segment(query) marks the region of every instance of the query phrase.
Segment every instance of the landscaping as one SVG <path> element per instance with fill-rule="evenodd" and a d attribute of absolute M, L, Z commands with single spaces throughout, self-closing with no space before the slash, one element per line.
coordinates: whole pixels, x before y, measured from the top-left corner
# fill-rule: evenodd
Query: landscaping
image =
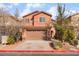
<path fill-rule="evenodd" d="M 54 26 L 56 30 L 55 39 L 53 39 L 57 41 L 53 42 L 52 40 L 53 48 L 58 49 L 62 48 L 65 43 L 67 43 L 72 46 L 76 47 L 78 44 L 78 39 L 76 37 L 76 33 L 74 29 L 74 27 L 69 25 L 70 23 L 70 18 L 69 20 L 66 14 L 65 16 L 65 10 L 66 12 L 65 8 L 65 4 L 63 7 L 61 4 L 58 4 L 57 9 L 58 14 L 57 12 L 56 24 L 55 22 Z"/>
<path fill-rule="evenodd" d="M 77 38 L 77 33 L 76 33 L 75 27 L 69 24 L 71 23 L 71 19 L 69 18 L 71 15 L 69 14 L 68 15 L 66 14 L 66 8 L 65 8 L 65 5 L 61 5 L 61 4 L 59 4 L 57 5 L 57 15 L 56 15 L 56 19 L 55 19 L 54 23 L 52 22 L 53 20 L 51 21 L 51 17 L 52 15 L 48 13 L 42 11 L 38 11 L 28 14 L 28 16 L 31 15 L 32 17 L 30 18 L 30 17 L 29 18 L 25 16 L 23 17 L 24 19 L 21 19 L 21 20 L 23 20 L 23 22 L 16 19 L 20 19 L 18 18 L 18 14 L 15 15 L 15 16 L 13 16 L 11 14 L 5 13 L 4 12 L 2 13 L 3 15 L 1 15 L 3 18 L 1 22 L 3 22 L 3 24 L 0 24 L 0 35 L 1 35 L 3 40 L 1 42 L 2 44 L 7 46 L 7 45 L 14 45 L 17 44 L 17 42 L 21 41 L 22 42 L 22 45 L 19 44 L 18 47 L 20 47 L 21 46 L 22 47 L 23 46 L 24 49 L 27 43 L 28 44 L 28 42 L 27 41 L 31 40 L 32 41 L 32 40 L 37 40 L 37 42 L 39 42 L 43 40 L 45 43 L 44 46 L 45 46 L 45 44 L 47 44 L 47 45 L 49 48 L 55 49 L 55 50 L 59 50 L 59 49 L 67 49 L 68 50 L 71 49 L 73 47 L 74 49 L 77 48 L 77 45 L 78 45 L 78 38 Z M 37 46 L 39 46 L 39 47 L 43 48 L 42 44 L 41 46 L 38 43 L 35 42 L 33 42 L 34 46 L 36 46 L 37 45 Z M 42 17 L 40 16 L 41 13 L 45 17 Z M 25 40 L 25 43 L 24 42 L 22 42 L 22 39 L 24 39 Z M 10 18 L 10 19 L 8 19 L 10 22 L 7 21 L 7 18 Z M 31 15 L 31 14 L 36 13 L 35 15 Z M 39 19 L 34 19 L 34 18 L 39 18 Z M 20 32 L 20 28 L 22 31 Z M 44 21 L 46 19 L 46 22 Z M 42 21 L 39 21 L 39 20 L 42 20 Z M 49 43 L 46 43 L 46 41 Z M 7 25 L 8 22 L 9 24 Z M 40 41 L 38 41 L 40 39 Z M 48 41 L 50 41 L 50 43 Z M 38 15 L 38 16 L 35 16 Z M 41 23 L 41 22 L 43 22 Z M 12 23 L 10 24 L 10 23 Z M 3 26 L 3 25 L 5 25 Z M 51 28 L 53 28 L 51 29 Z M 53 33 L 55 33 L 53 34 Z M 35 38 L 37 38 L 35 39 Z M 28 46 L 30 48 L 29 46 Z M 45 47 L 45 48 L 47 48 Z M 41 17 L 41 18 L 40 18 Z M 27 19 L 26 19 L 27 18 Z M 31 18 L 32 18 L 32 19 Z M 25 20 L 26 19 L 26 20 Z M 7 40 L 6 39 L 7 39 Z M 31 43 L 32 44 L 32 43 Z M 41 43 L 40 43 L 41 44 Z M 36 44 L 36 45 L 35 44 Z M 38 45 L 37 44 L 38 44 Z M 20 46 L 19 45 L 20 45 Z M 24 46 L 23 45 L 24 45 Z M 17 49 L 18 49 L 18 48 Z"/>

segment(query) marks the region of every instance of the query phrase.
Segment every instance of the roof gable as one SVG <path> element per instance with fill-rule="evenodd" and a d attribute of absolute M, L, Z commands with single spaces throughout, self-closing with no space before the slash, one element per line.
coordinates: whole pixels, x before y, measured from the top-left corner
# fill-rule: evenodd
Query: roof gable
<path fill-rule="evenodd" d="M 69 16 L 68 18 L 70 18 L 76 15 L 79 15 L 79 13 L 75 13 L 75 14 Z"/>
<path fill-rule="evenodd" d="M 28 16 L 34 14 L 33 16 L 35 16 L 41 13 L 43 13 L 49 16 L 52 16 L 52 15 L 46 12 L 43 11 L 35 11 L 24 16 L 23 16 L 23 18 Z M 34 14 L 35 13 L 35 14 Z"/>
<path fill-rule="evenodd" d="M 52 17 L 52 15 L 46 12 L 41 11 L 41 12 L 38 13 L 33 16 L 35 16 L 39 14 L 43 13 L 47 15 Z"/>
<path fill-rule="evenodd" d="M 31 15 L 35 13 L 38 13 L 40 11 L 36 11 L 32 12 L 24 16 L 23 17 L 23 18 L 27 16 Z"/>

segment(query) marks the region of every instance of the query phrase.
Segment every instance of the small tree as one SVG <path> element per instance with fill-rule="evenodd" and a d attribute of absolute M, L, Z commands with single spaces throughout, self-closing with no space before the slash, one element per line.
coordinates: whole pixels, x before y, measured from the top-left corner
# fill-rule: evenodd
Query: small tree
<path fill-rule="evenodd" d="M 69 26 L 68 24 L 70 23 L 70 19 L 68 19 L 65 15 L 65 4 L 63 8 L 62 6 L 58 4 L 58 10 L 57 8 L 58 13 L 56 21 L 57 21 L 55 25 L 56 33 L 55 38 L 58 39 L 63 42 L 65 41 L 71 43 L 69 44 L 73 44 L 75 41 L 75 35 L 76 37 L 75 33 L 74 28 Z"/>
<path fill-rule="evenodd" d="M 10 35 L 7 40 L 7 43 L 10 44 L 14 44 L 15 42 L 15 37 L 12 35 Z"/>
<path fill-rule="evenodd" d="M 19 17 L 19 10 L 16 8 L 14 16 L 17 18 Z"/>

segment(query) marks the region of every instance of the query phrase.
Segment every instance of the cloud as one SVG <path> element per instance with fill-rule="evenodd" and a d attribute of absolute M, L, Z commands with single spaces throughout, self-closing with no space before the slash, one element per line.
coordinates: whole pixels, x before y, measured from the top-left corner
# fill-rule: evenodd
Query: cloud
<path fill-rule="evenodd" d="M 69 16 L 75 14 L 75 13 L 79 13 L 79 10 L 67 10 L 66 9 L 65 14 Z"/>
<path fill-rule="evenodd" d="M 4 4 L 0 4 L 0 8 L 5 8 L 6 6 Z"/>
<path fill-rule="evenodd" d="M 39 8 L 45 5 L 46 4 L 36 3 L 28 3 L 25 5 L 29 8 L 32 8 L 30 7 L 35 8 Z"/>
<path fill-rule="evenodd" d="M 27 3 L 26 6 L 26 8 L 21 12 L 20 17 L 25 15 L 31 12 L 32 10 L 33 12 L 32 7 L 34 10 L 38 10 L 37 9 L 42 7 L 46 4 L 36 3 L 32 4 L 34 3 Z"/>
<path fill-rule="evenodd" d="M 76 10 L 70 10 L 70 13 L 73 14 L 79 12 L 79 9 L 78 11 Z"/>
<path fill-rule="evenodd" d="M 4 5 L 5 4 L 0 4 L 0 8 L 3 8 L 5 10 L 9 10 L 8 6 Z"/>
<path fill-rule="evenodd" d="M 52 14 L 52 18 L 55 19 L 56 18 L 57 10 L 57 6 L 52 6 L 54 7 L 50 7 L 47 11 L 48 13 Z"/>
<path fill-rule="evenodd" d="M 10 8 L 9 9 L 13 8 L 13 5 L 7 5 L 6 7 Z"/>
<path fill-rule="evenodd" d="M 19 3 L 12 3 L 12 4 L 5 6 L 8 7 L 10 9 L 19 5 Z"/>
<path fill-rule="evenodd" d="M 14 6 L 18 6 L 20 4 L 18 3 L 13 3 Z"/>
<path fill-rule="evenodd" d="M 31 10 L 29 9 L 25 9 L 21 12 L 20 17 L 21 17 L 31 12 Z"/>
<path fill-rule="evenodd" d="M 0 8 L 4 8 L 9 10 L 9 9 L 13 7 L 14 6 L 10 5 L 0 4 Z"/>
<path fill-rule="evenodd" d="M 52 18 L 55 19 L 56 19 L 57 11 L 57 6 L 52 6 L 54 7 L 50 7 L 47 11 L 48 12 L 51 14 L 52 14 Z M 79 10 L 68 10 L 68 8 L 65 12 L 66 17 L 67 16 L 72 15 L 76 13 L 79 13 Z"/>

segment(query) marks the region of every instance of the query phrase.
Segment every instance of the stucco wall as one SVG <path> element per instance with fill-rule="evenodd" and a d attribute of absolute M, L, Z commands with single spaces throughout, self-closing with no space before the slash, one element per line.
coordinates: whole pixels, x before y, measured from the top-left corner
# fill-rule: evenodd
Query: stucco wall
<path fill-rule="evenodd" d="M 46 25 L 50 24 L 51 20 L 51 17 L 43 13 L 41 13 L 35 16 L 34 17 L 34 26 L 48 26 Z M 40 22 L 40 17 L 43 16 L 45 17 L 45 22 Z"/>
<path fill-rule="evenodd" d="M 34 24 L 34 26 L 46 26 L 49 25 L 51 21 L 51 17 L 48 15 L 43 13 L 40 13 L 41 14 L 35 15 L 37 13 L 31 14 L 31 15 L 24 17 L 24 22 L 26 26 L 32 26 Z M 45 22 L 40 22 L 39 19 L 41 16 L 44 16 L 45 17 Z M 29 19 L 29 22 L 27 22 L 26 20 Z M 33 15 L 35 15 L 34 18 L 33 18 Z M 33 18 L 33 19 L 32 18 Z M 34 20 L 34 21 L 33 20 Z M 34 23 L 33 22 L 34 22 Z"/>
<path fill-rule="evenodd" d="M 71 19 L 71 25 L 76 26 L 78 26 L 79 22 L 79 14 L 72 16 Z"/>
<path fill-rule="evenodd" d="M 37 14 L 35 13 L 32 14 L 25 17 L 24 17 L 23 21 L 24 19 L 24 25 L 28 26 L 32 26 L 33 24 L 32 25 L 32 20 L 30 19 L 32 19 L 34 14 Z M 30 22 L 27 22 L 27 18 L 29 21 Z"/>

